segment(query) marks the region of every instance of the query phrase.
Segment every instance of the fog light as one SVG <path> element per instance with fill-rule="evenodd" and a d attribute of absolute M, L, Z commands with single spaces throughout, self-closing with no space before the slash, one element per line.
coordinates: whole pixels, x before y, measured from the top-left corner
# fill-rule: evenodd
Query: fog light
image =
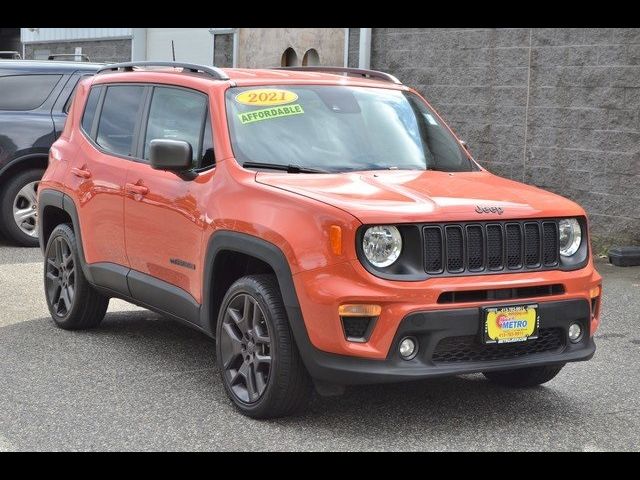
<path fill-rule="evenodd" d="M 405 360 L 410 360 L 414 358 L 417 353 L 418 348 L 417 340 L 411 337 L 407 337 L 402 339 L 399 345 L 399 352 L 401 357 Z"/>
<path fill-rule="evenodd" d="M 579 341 L 582 335 L 582 329 L 579 323 L 572 323 L 569 327 L 569 338 L 571 342 L 576 343 Z"/>

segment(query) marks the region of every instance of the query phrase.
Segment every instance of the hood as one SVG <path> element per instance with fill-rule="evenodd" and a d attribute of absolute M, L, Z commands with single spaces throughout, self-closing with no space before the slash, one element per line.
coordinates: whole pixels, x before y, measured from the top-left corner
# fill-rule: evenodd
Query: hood
<path fill-rule="evenodd" d="M 435 171 L 384 171 L 331 174 L 296 174 L 261 172 L 256 173 L 257 182 L 309 197 L 334 206 L 352 214 L 365 224 L 380 223 L 399 223 L 441 221 L 499 220 L 584 215 L 584 211 L 575 203 L 560 196 L 531 186 L 496 176 L 486 171 L 452 173 Z"/>

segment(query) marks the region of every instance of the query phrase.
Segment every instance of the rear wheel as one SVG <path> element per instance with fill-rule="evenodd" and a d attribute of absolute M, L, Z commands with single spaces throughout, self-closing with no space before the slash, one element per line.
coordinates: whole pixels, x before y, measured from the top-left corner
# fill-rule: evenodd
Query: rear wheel
<path fill-rule="evenodd" d="M 484 376 L 493 382 L 510 387 L 525 388 L 534 387 L 545 383 L 553 379 L 563 368 L 565 364 L 553 365 L 516 369 L 503 371 L 483 372 Z"/>
<path fill-rule="evenodd" d="M 75 234 L 69 225 L 63 224 L 56 227 L 49 238 L 45 252 L 45 258 L 44 279 L 47 304 L 53 320 L 60 328 L 72 330 L 92 328 L 100 324 L 106 313 L 108 306 L 109 298 L 96 291 L 87 281 L 81 269 Z"/>
<path fill-rule="evenodd" d="M 241 278 L 230 287 L 223 300 L 218 321 L 216 338 L 217 362 L 226 392 L 239 410 L 246 415 L 256 418 L 270 418 L 290 415 L 302 409 L 307 403 L 312 391 L 312 382 L 302 362 L 290 328 L 276 278 L 272 275 L 252 275 Z"/>
<path fill-rule="evenodd" d="M 2 189 L 2 193 L 0 197 L 0 227 L 9 240 L 21 246 L 30 247 L 38 246 L 37 191 L 38 185 L 44 171 L 40 169 L 31 169 L 20 173 L 6 182 Z"/>

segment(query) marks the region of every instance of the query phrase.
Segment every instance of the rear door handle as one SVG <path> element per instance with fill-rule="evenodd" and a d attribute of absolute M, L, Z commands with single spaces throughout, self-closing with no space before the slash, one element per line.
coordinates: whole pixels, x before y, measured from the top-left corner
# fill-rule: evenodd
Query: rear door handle
<path fill-rule="evenodd" d="M 125 188 L 127 192 L 140 195 L 144 195 L 148 194 L 149 190 L 148 187 L 141 185 L 126 183 Z"/>
<path fill-rule="evenodd" d="M 89 179 L 91 176 L 91 172 L 88 170 L 73 167 L 71 170 L 71 173 L 76 176 L 85 179 Z"/>

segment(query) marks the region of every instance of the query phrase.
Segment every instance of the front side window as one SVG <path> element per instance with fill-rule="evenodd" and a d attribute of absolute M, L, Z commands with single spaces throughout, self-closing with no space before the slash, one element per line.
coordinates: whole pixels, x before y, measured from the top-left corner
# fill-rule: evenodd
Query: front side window
<path fill-rule="evenodd" d="M 108 87 L 105 96 L 99 120 L 96 143 L 106 150 L 113 153 L 126 156 L 132 156 L 135 148 L 133 142 L 135 126 L 142 103 L 144 87 L 140 86 L 119 85 Z"/>
<path fill-rule="evenodd" d="M 62 75 L 54 75 L 45 74 L 41 75 L 18 75 L 4 76 L 0 77 L 0 110 L 25 111 L 35 109 L 42 105 L 49 96 L 62 77 Z"/>
<path fill-rule="evenodd" d="M 296 166 L 323 171 L 336 172 L 389 169 L 460 171 L 472 171 L 474 166 L 461 146 L 432 110 L 417 96 L 408 92 L 380 88 L 312 85 L 291 87 L 287 86 L 236 88 L 228 89 L 226 96 L 227 113 L 234 153 L 239 163 L 249 162 Z"/>
<path fill-rule="evenodd" d="M 144 149 L 144 159 L 149 160 L 150 142 L 155 139 L 164 139 L 179 140 L 187 142 L 191 145 L 193 153 L 192 162 L 193 168 L 199 168 L 201 163 L 201 151 L 204 126 L 207 115 L 207 97 L 203 94 L 193 91 L 182 89 L 166 87 L 155 87 L 151 103 L 146 131 Z"/>

